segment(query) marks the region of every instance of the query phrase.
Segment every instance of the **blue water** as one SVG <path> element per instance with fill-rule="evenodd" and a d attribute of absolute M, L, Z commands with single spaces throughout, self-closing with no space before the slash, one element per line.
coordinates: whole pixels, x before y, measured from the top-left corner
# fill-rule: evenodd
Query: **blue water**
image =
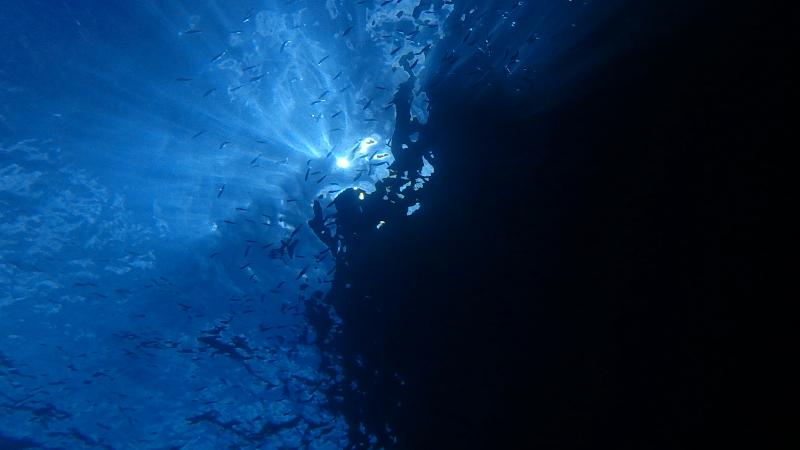
<path fill-rule="evenodd" d="M 0 443 L 9 448 L 291 448 L 346 449 L 350 424 L 330 404 L 331 386 L 346 382 L 332 357 L 324 366 L 317 329 L 309 324 L 308 305 L 323 309 L 333 334 L 342 321 L 323 300 L 336 276 L 335 261 L 346 262 L 346 239 L 336 237 L 336 198 L 344 191 L 373 196 L 379 181 L 399 178 L 408 216 L 426 208 L 414 196 L 436 172 L 436 148 L 422 148 L 407 170 L 392 165 L 425 131 L 433 89 L 442 85 L 471 97 L 493 88 L 509 96 L 541 86 L 554 90 L 591 63 L 591 57 L 555 73 L 558 58 L 614 9 L 610 3 L 583 2 L 303 1 L 1 1 L 0 6 L 0 399 Z M 328 240 L 312 229 L 315 200 L 321 209 Z M 416 133 L 400 136 L 396 131 L 412 123 Z M 402 117 L 394 102 L 404 86 Z"/>

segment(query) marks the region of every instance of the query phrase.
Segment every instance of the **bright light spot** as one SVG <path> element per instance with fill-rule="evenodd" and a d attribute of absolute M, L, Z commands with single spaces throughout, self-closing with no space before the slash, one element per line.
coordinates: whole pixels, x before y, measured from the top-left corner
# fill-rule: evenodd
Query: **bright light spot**
<path fill-rule="evenodd" d="M 365 198 L 365 194 L 364 192 L 360 192 L 358 196 L 359 200 L 364 200 Z"/>
<path fill-rule="evenodd" d="M 340 157 L 336 159 L 336 165 L 340 168 L 347 168 L 350 166 L 350 162 L 347 158 L 343 157 Z"/>

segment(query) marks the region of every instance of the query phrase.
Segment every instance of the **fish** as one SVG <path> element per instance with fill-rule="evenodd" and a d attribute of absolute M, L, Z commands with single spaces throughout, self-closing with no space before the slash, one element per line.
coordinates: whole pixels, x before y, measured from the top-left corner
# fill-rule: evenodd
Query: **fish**
<path fill-rule="evenodd" d="M 342 71 L 339 71 L 333 78 L 332 80 L 335 81 L 342 75 Z"/>
<path fill-rule="evenodd" d="M 308 179 L 308 177 L 310 172 L 310 168 L 308 168 L 305 174 L 304 181 L 307 181 Z"/>
<path fill-rule="evenodd" d="M 307 271 L 310 267 L 310 265 L 307 265 L 300 271 L 296 278 L 296 280 L 299 280 Z"/>
<path fill-rule="evenodd" d="M 283 51 L 287 45 L 292 41 L 289 40 L 285 40 L 282 44 L 280 50 L 280 52 L 284 52 Z"/>
<path fill-rule="evenodd" d="M 373 102 L 373 98 L 370 98 L 367 102 L 362 109 L 362 110 L 366 110 L 372 103 Z"/>
<path fill-rule="evenodd" d="M 418 52 L 415 53 L 417 56 L 422 54 L 428 50 L 432 47 L 432 44 L 428 43 L 423 49 Z"/>
<path fill-rule="evenodd" d="M 181 77 L 174 79 L 179 82 L 187 82 L 192 80 L 191 78 Z"/>
<path fill-rule="evenodd" d="M 221 59 L 227 52 L 227 50 L 224 50 L 212 58 L 210 62 L 213 63 Z"/>
<path fill-rule="evenodd" d="M 327 55 L 320 59 L 317 64 L 320 65 L 330 57 L 330 55 Z"/>
<path fill-rule="evenodd" d="M 227 219 L 223 221 L 224 223 L 231 224 L 236 224 L 236 222 L 229 220 L 228 221 Z"/>
<path fill-rule="evenodd" d="M 345 29 L 341 36 L 343 37 L 346 36 L 352 31 L 353 27 L 352 25 Z"/>
<path fill-rule="evenodd" d="M 243 270 L 251 266 L 251 262 L 250 264 L 249 262 L 245 264 L 238 268 L 241 270 Z"/>
<path fill-rule="evenodd" d="M 217 90 L 214 88 L 210 88 L 212 89 L 208 89 L 203 95 L 203 99 L 204 98 L 208 96 Z"/>
<path fill-rule="evenodd" d="M 258 81 L 264 77 L 264 76 L 262 73 L 261 75 L 255 76 L 250 78 L 249 82 L 253 82 Z"/>
<path fill-rule="evenodd" d="M 253 160 L 251 160 L 250 164 L 252 165 L 256 163 L 260 157 L 261 155 L 262 154 L 258 154 Z"/>
<path fill-rule="evenodd" d="M 195 34 L 202 33 L 202 30 L 196 29 L 188 29 L 183 32 L 183 34 Z"/>
<path fill-rule="evenodd" d="M 200 136 L 206 132 L 206 130 L 203 130 L 193 135 L 191 139 L 194 139 Z"/>
<path fill-rule="evenodd" d="M 221 196 L 223 193 L 226 185 L 225 184 L 221 184 L 223 185 L 219 188 L 218 189 L 218 193 L 217 198 L 221 197 Z"/>
<path fill-rule="evenodd" d="M 290 236 L 290 239 L 294 238 L 302 228 L 303 227 L 302 223 L 301 225 L 295 228 L 292 232 Z"/>
<path fill-rule="evenodd" d="M 342 110 L 340 110 L 338 111 L 331 116 L 331 118 L 334 118 L 340 115 L 341 113 L 342 115 Z"/>
<path fill-rule="evenodd" d="M 219 147 L 220 150 L 224 148 L 232 142 L 226 141 L 225 141 L 221 143 Z"/>

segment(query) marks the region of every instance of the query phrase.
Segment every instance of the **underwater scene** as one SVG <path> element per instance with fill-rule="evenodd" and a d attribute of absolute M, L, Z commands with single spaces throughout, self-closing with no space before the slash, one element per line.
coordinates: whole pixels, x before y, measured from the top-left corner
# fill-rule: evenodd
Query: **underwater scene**
<path fill-rule="evenodd" d="M 625 247 L 629 229 L 652 229 L 682 213 L 634 216 L 658 196 L 659 164 L 669 165 L 670 158 L 598 160 L 596 154 L 613 155 L 660 140 L 656 124 L 677 127 L 669 101 L 687 94 L 688 79 L 631 88 L 679 61 L 668 45 L 705 13 L 700 5 L 647 5 L 625 0 L 187 0 L 0 0 L 0 449 L 384 449 L 663 448 L 683 441 L 653 424 L 680 422 L 678 435 L 696 425 L 694 389 L 655 389 L 679 406 L 667 410 L 634 400 L 655 385 L 631 375 L 616 337 L 628 306 L 601 307 L 585 299 L 632 295 L 638 272 L 659 259 Z M 663 343 L 643 321 L 623 342 Z M 674 362 L 657 359 L 635 366 L 649 377 Z M 623 417 L 643 435 L 615 441 Z M 663 145 L 683 149 L 683 137 Z M 695 68 L 708 63 L 698 52 Z"/>

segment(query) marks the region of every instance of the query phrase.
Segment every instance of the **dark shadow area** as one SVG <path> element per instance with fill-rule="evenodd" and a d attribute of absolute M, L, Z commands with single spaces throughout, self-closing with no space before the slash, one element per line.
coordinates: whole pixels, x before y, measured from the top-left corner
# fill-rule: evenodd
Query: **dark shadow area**
<path fill-rule="evenodd" d="M 767 236 L 773 200 L 765 186 L 781 174 L 776 151 L 790 135 L 782 109 L 791 90 L 780 69 L 784 30 L 779 12 L 755 7 L 747 11 L 715 8 L 670 38 L 639 44 L 571 82 L 581 93 L 536 112 L 537 99 L 506 98 L 499 94 L 470 100 L 464 92 L 447 92 L 446 82 L 434 96 L 425 142 L 436 150 L 436 172 L 424 189 L 422 209 L 415 215 L 375 232 L 373 219 L 394 214 L 380 198 L 368 198 L 342 228 L 359 233 L 348 239 L 347 257 L 329 298 L 345 322 L 334 348 L 344 359 L 346 385 L 355 380 L 360 388 L 341 391 L 341 407 L 355 427 L 360 421 L 388 447 L 393 448 L 389 435 L 397 435 L 402 449 L 609 448 L 718 448 L 746 442 L 756 435 L 759 410 L 749 406 L 762 395 L 753 367 L 761 344 L 750 334 L 763 323 L 750 306 L 764 298 L 776 237 Z"/>

